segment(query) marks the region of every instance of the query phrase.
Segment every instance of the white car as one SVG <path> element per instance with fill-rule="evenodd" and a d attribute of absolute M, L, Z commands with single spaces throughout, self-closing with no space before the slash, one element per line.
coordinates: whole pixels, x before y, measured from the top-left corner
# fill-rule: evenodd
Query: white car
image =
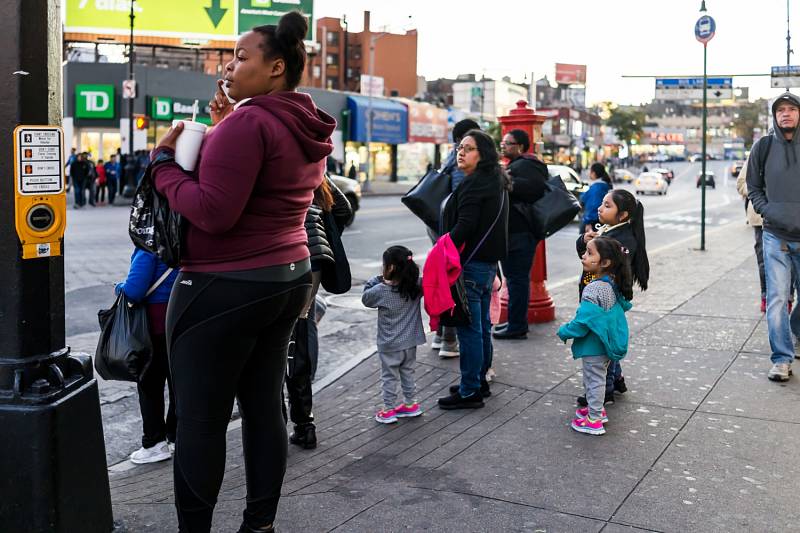
<path fill-rule="evenodd" d="M 625 182 L 627 183 L 633 181 L 634 176 L 629 170 L 623 169 L 614 169 L 613 182 Z"/>
<path fill-rule="evenodd" d="M 581 180 L 578 174 L 570 167 L 563 165 L 555 165 L 551 164 L 547 166 L 549 175 L 553 178 L 557 176 L 561 178 L 567 190 L 570 192 L 580 201 L 583 194 L 588 190 L 589 186 Z"/>
<path fill-rule="evenodd" d="M 668 184 L 665 178 L 660 173 L 654 172 L 642 172 L 634 181 L 634 185 L 636 194 L 653 193 L 663 195 L 667 193 L 668 188 Z"/>

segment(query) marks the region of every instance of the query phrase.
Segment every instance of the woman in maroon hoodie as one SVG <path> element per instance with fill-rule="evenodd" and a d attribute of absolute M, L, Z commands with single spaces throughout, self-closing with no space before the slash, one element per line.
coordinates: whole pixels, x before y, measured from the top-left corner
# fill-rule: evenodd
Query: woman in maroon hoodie
<path fill-rule="evenodd" d="M 211 106 L 214 125 L 203 140 L 197 170 L 188 174 L 171 159 L 181 126 L 168 133 L 154 153 L 156 188 L 167 197 L 169 205 L 188 221 L 183 232 L 181 269 L 169 302 L 167 330 L 178 420 L 174 473 L 176 502 L 180 531 L 210 531 L 213 511 L 224 474 L 227 427 L 235 396 L 239 403 L 247 484 L 247 503 L 240 531 L 272 531 L 286 465 L 287 437 L 281 406 L 281 391 L 291 330 L 309 294 L 311 278 L 304 220 L 315 189 L 322 182 L 326 158 L 332 151 L 330 140 L 336 121 L 315 106 L 309 95 L 295 92 L 304 70 L 306 55 L 303 42 L 308 23 L 298 12 L 284 15 L 277 26 L 258 26 L 240 38 Z M 223 82 L 236 105 L 230 106 L 222 91 Z"/>

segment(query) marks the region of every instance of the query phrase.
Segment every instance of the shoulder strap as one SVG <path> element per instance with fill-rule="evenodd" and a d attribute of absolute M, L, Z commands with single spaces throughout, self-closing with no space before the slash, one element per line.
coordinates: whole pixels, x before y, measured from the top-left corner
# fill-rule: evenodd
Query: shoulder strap
<path fill-rule="evenodd" d="M 145 298 L 150 296 L 168 277 L 174 269 L 170 267 L 160 276 L 148 290 L 145 295 Z"/>
<path fill-rule="evenodd" d="M 477 252 L 493 230 L 501 215 L 503 211 L 506 194 L 505 188 L 501 192 L 501 202 L 499 210 L 497 215 L 490 227 L 486 233 L 476 246 L 466 261 L 462 264 L 462 268 L 468 263 L 470 262 L 473 257 Z"/>
<path fill-rule="evenodd" d="M 763 153 L 760 157 L 760 169 L 759 167 L 761 181 L 765 183 L 765 167 L 767 160 L 768 156 L 770 152 L 773 139 L 773 135 L 769 133 L 766 143 L 766 147 Z"/>

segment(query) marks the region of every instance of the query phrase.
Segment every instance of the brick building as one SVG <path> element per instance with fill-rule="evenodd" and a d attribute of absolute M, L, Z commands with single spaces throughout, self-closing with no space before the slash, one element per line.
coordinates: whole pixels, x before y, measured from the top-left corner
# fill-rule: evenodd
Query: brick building
<path fill-rule="evenodd" d="M 370 74 L 370 42 L 374 45 L 373 75 L 384 78 L 384 95 L 413 98 L 418 93 L 417 68 L 417 30 L 409 30 L 404 34 L 370 31 L 370 12 L 366 11 L 364 15 L 364 32 L 349 32 L 345 30 L 346 26 L 340 18 L 324 17 L 317 20 L 316 29 L 317 48 L 310 57 L 302 85 L 312 87 L 359 92 L 360 88 L 360 76 Z"/>

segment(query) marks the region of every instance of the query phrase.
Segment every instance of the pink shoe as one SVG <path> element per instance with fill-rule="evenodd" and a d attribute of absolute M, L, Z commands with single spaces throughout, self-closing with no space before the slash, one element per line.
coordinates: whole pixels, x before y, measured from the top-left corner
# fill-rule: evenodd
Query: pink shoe
<path fill-rule="evenodd" d="M 576 416 L 579 418 L 587 418 L 589 414 L 589 410 L 587 406 L 576 410 Z M 608 418 L 605 409 L 602 409 L 601 414 L 600 420 L 604 423 L 608 423 Z"/>
<path fill-rule="evenodd" d="M 578 432 L 594 435 L 601 435 L 605 433 L 605 431 L 602 420 L 592 420 L 587 417 L 573 419 L 571 425 L 572 429 Z"/>
<path fill-rule="evenodd" d="M 414 402 L 413 404 L 402 404 L 394 409 L 395 415 L 397 418 L 412 417 L 416 417 L 422 415 L 422 409 L 418 403 Z"/>
<path fill-rule="evenodd" d="M 382 410 L 377 412 L 375 416 L 375 420 L 380 423 L 386 424 L 395 423 L 398 421 L 397 415 L 395 409 L 390 409 L 388 410 Z"/>

